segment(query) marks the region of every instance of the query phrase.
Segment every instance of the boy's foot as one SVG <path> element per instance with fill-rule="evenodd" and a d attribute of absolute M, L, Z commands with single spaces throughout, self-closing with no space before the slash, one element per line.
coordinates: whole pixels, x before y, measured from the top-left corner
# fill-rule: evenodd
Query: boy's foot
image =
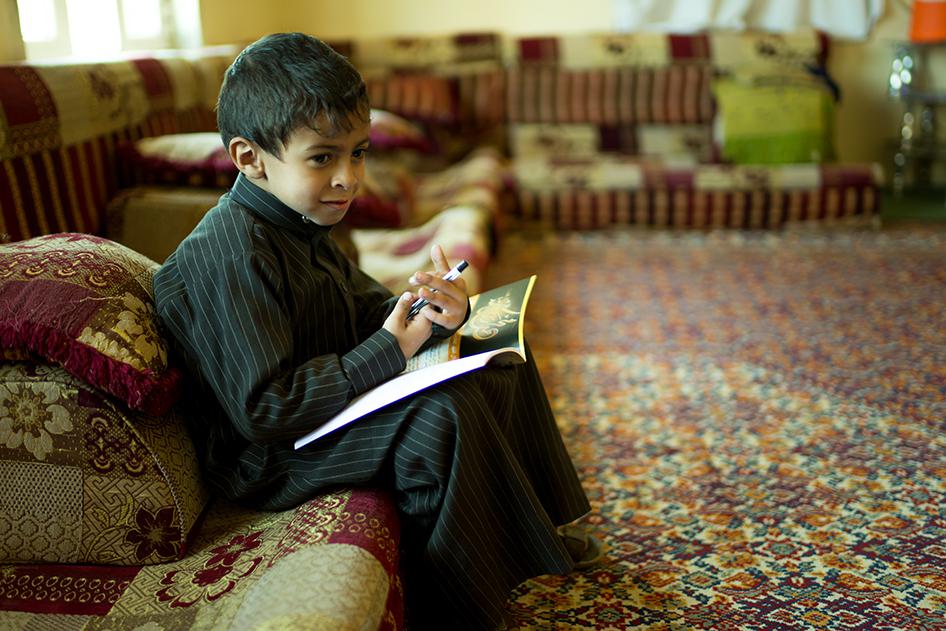
<path fill-rule="evenodd" d="M 574 563 L 575 569 L 582 570 L 599 564 L 604 560 L 606 547 L 602 541 L 581 527 L 571 524 L 558 527 L 557 531 Z"/>

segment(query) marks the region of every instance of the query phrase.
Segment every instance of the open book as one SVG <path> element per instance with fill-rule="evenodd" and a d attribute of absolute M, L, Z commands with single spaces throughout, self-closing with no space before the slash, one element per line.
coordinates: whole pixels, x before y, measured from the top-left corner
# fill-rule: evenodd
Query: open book
<path fill-rule="evenodd" d="M 523 328 L 526 306 L 536 279 L 535 275 L 470 297 L 471 309 L 469 319 L 454 335 L 412 357 L 402 373 L 355 398 L 337 415 L 310 433 L 295 441 L 295 450 L 368 414 L 426 388 L 462 374 L 490 365 L 501 365 L 526 362 Z"/>

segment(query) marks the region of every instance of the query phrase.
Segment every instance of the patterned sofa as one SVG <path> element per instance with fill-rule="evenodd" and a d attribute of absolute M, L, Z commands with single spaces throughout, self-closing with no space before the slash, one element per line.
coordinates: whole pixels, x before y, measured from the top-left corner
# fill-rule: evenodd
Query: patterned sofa
<path fill-rule="evenodd" d="M 561 36 L 505 38 L 490 33 L 431 38 L 348 41 L 333 44 L 358 62 L 372 80 L 372 103 L 419 122 L 450 151 L 462 152 L 471 143 L 493 142 L 513 157 L 503 214 L 538 219 L 560 228 L 597 228 L 627 224 L 659 226 L 773 228 L 799 221 L 831 222 L 853 217 L 876 218 L 882 174 L 878 164 L 840 164 L 833 159 L 833 106 L 837 88 L 826 71 L 830 49 L 828 38 L 812 30 L 782 35 L 719 32 L 685 35 L 592 33 Z"/>
<path fill-rule="evenodd" d="M 782 35 L 720 32 L 694 35 L 612 34 L 517 39 L 511 51 L 507 85 L 507 110 L 518 191 L 518 210 L 524 216 L 541 218 L 560 226 L 597 227 L 628 223 L 663 226 L 762 228 L 809 220 L 832 221 L 845 217 L 876 215 L 880 174 L 877 164 L 834 164 L 832 143 L 833 83 L 825 71 L 830 43 L 826 37 L 809 31 Z"/>

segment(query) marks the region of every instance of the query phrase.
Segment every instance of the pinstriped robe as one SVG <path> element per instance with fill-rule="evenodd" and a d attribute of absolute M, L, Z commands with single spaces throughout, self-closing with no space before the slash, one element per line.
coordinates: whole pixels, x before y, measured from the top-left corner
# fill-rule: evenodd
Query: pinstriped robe
<path fill-rule="evenodd" d="M 577 518 L 589 508 L 559 434 L 532 360 L 520 367 L 477 371 L 388 407 L 301 450 L 292 450 L 292 441 L 334 415 L 355 396 L 403 370 L 405 362 L 394 336 L 380 327 L 395 301 L 389 291 L 351 264 L 328 235 L 328 229 L 308 221 L 242 176 L 167 260 L 154 278 L 157 311 L 190 375 L 193 434 L 210 484 L 229 498 L 267 509 L 283 509 L 302 503 L 329 485 L 374 484 L 394 491 L 406 538 L 414 548 L 416 570 L 406 592 L 415 622 L 429 617 L 432 628 L 450 619 L 453 628 L 488 628 L 501 619 L 502 605 L 510 589 L 529 576 L 570 570 L 571 563 L 553 527 Z M 435 326 L 436 337 L 452 333 Z M 428 603 L 422 596 L 439 594 Z"/>

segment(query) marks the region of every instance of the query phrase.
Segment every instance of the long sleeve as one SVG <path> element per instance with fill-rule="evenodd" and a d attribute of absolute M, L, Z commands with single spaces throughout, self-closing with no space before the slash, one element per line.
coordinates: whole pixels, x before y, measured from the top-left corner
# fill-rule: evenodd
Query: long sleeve
<path fill-rule="evenodd" d="M 159 270 L 154 280 L 158 312 L 191 373 L 214 396 L 239 435 L 251 444 L 288 440 L 313 429 L 342 409 L 352 398 L 403 370 L 405 361 L 395 337 L 379 327 L 384 318 L 377 319 L 391 293 L 367 277 L 359 278 L 357 292 L 336 268 L 319 268 L 313 249 L 326 246 L 317 236 L 307 239 L 262 225 L 238 205 L 224 199 Z M 359 335 L 352 316 L 363 309 L 368 314 Z"/>
<path fill-rule="evenodd" d="M 181 270 L 185 285 L 190 288 L 186 314 L 183 300 L 169 302 L 163 318 L 177 339 L 186 340 L 187 352 L 242 436 L 248 441 L 261 443 L 292 438 L 319 425 L 343 408 L 352 398 L 402 370 L 405 361 L 393 336 L 380 328 L 345 354 L 325 353 L 296 364 L 294 357 L 293 326 L 288 317 L 287 305 L 279 297 L 285 293 L 279 281 L 258 256 L 209 260 L 195 260 Z M 334 335 L 331 324 L 324 324 L 322 334 Z M 319 327 L 320 323 L 314 317 L 310 325 Z"/>

